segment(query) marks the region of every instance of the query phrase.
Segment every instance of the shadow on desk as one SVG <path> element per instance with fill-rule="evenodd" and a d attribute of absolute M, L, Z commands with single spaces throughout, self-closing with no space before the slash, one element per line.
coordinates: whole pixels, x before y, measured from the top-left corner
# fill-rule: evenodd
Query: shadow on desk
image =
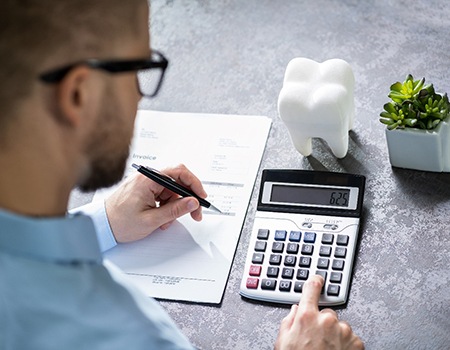
<path fill-rule="evenodd" d="M 418 196 L 425 196 L 435 204 L 447 201 L 450 197 L 450 173 L 439 173 L 422 171 L 392 167 L 392 173 L 399 190 L 406 196 L 413 200 Z"/>
<path fill-rule="evenodd" d="M 241 300 L 248 303 L 258 305 L 262 305 L 270 307 L 280 308 L 289 309 L 291 308 L 291 304 L 276 303 L 263 301 L 255 300 L 247 298 L 248 297 L 241 296 Z M 348 301 L 346 303 L 341 305 L 335 306 L 319 306 L 319 310 L 326 309 L 340 310 L 346 308 Z"/>
<path fill-rule="evenodd" d="M 357 173 L 362 175 L 371 173 L 364 162 L 365 156 L 365 152 L 357 134 L 351 130 L 349 133 L 349 146 L 347 154 L 344 158 L 336 158 L 327 143 L 327 142 L 319 138 L 312 138 L 313 150 L 313 154 L 303 158 L 303 168 L 307 169 L 309 168 L 318 171 L 328 171 L 352 173 Z"/>
<path fill-rule="evenodd" d="M 305 157 L 303 161 L 305 164 L 304 168 L 306 169 L 310 168 L 316 171 L 324 171 L 337 172 L 356 173 L 364 175 L 369 173 L 368 169 L 360 162 L 350 153 L 348 153 L 345 158 L 340 159 L 336 159 L 330 153 L 330 157 L 333 157 L 332 160 L 335 165 L 331 167 L 325 166 L 323 162 L 312 155 Z"/>

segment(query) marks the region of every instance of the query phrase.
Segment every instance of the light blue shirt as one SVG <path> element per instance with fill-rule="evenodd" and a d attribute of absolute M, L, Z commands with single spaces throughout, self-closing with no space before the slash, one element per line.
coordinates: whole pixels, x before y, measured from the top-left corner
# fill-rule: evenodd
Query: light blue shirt
<path fill-rule="evenodd" d="M 102 252 L 104 252 L 116 246 L 117 244 L 111 229 L 109 223 L 106 212 L 104 201 L 96 201 L 74 209 L 69 212 L 75 214 L 83 214 L 89 216 L 92 220 L 94 224 L 97 235 L 99 245 Z"/>
<path fill-rule="evenodd" d="M 0 210 L 0 349 L 59 349 L 103 349 L 107 350 L 116 349 L 193 349 L 191 345 L 158 303 L 140 291 L 111 262 L 103 261 L 93 222 L 107 220 L 104 211 L 100 209 L 94 220 L 83 214 L 72 214 L 59 218 L 31 218 Z M 104 238 L 103 249 L 111 243 L 109 226 Z"/>

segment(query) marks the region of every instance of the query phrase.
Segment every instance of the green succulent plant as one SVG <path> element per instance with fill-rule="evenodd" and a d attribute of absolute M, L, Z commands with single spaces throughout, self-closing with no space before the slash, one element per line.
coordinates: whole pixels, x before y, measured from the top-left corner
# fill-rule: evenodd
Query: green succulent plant
<path fill-rule="evenodd" d="M 425 78 L 418 80 L 414 80 L 413 76 L 409 74 L 403 83 L 397 82 L 391 85 L 389 96 L 392 100 L 384 105 L 383 110 L 380 114 L 380 122 L 387 125 L 388 130 L 408 128 L 414 128 L 430 130 L 436 128 L 439 123 L 448 117 L 449 113 L 449 101 L 446 93 L 442 95 L 435 92 L 433 84 L 425 84 Z"/>

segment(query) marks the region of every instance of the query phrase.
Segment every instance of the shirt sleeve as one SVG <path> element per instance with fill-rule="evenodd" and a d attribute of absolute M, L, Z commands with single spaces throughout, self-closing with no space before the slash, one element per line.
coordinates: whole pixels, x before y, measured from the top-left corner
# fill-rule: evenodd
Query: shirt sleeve
<path fill-rule="evenodd" d="M 113 234 L 107 217 L 104 201 L 95 201 L 69 211 L 73 214 L 79 213 L 90 216 L 93 221 L 95 228 L 100 248 L 102 252 L 104 252 L 116 246 L 117 244 Z"/>

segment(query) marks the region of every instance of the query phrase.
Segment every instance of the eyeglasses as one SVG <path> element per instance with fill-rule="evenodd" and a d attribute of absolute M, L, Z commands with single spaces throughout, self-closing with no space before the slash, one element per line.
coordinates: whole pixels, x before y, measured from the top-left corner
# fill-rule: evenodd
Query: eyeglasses
<path fill-rule="evenodd" d="M 124 60 L 118 60 L 114 59 L 110 60 L 86 59 L 57 69 L 49 71 L 39 75 L 39 79 L 46 83 L 57 83 L 63 80 L 66 75 L 74 68 L 81 65 L 85 65 L 93 69 L 100 69 L 108 72 L 112 74 L 124 72 L 137 71 L 137 79 L 138 89 L 141 95 L 147 97 L 152 97 L 156 96 L 162 84 L 165 71 L 168 65 L 168 60 L 159 51 L 153 50 L 150 59 Z"/>

